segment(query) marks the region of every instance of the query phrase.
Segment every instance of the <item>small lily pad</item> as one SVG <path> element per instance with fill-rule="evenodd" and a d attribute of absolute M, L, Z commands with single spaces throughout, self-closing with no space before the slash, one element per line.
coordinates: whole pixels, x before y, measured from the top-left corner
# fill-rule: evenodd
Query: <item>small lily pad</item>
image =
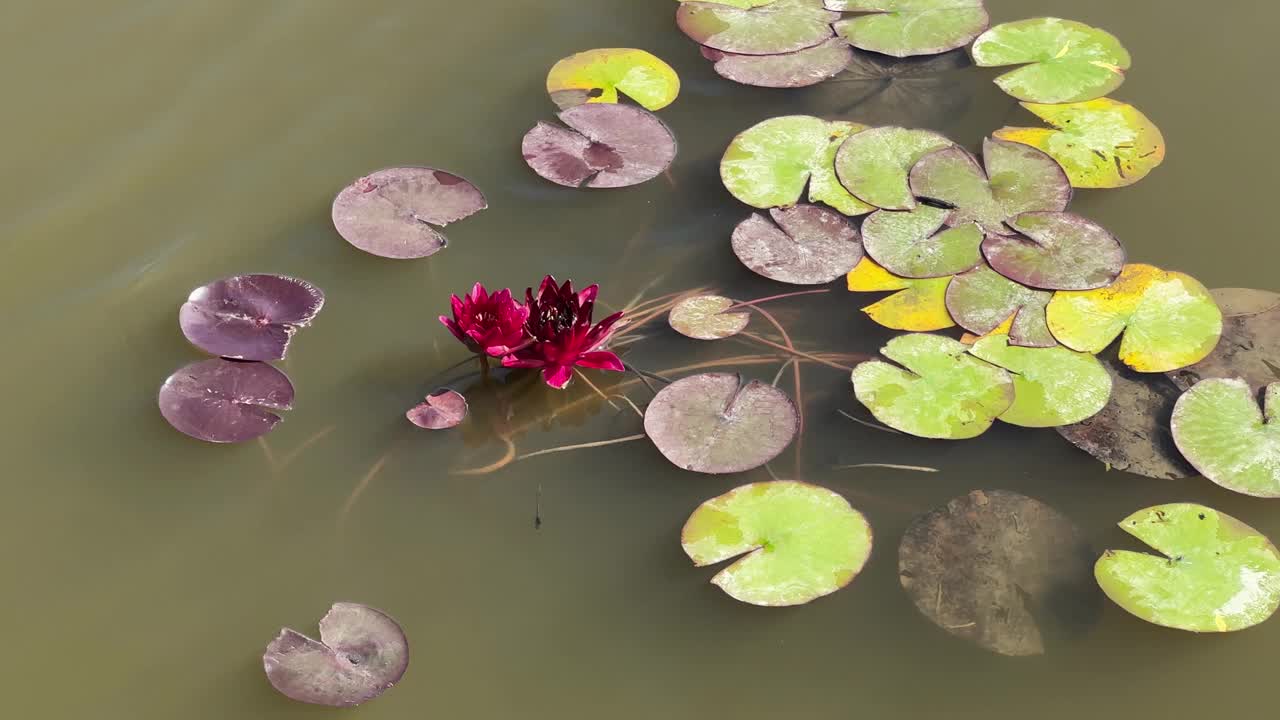
<path fill-rule="evenodd" d="M 908 173 L 921 157 L 933 151 L 952 146 L 952 142 L 940 134 L 930 131 L 889 126 L 869 129 L 852 135 L 840 146 L 835 156 L 835 169 L 840 182 L 847 190 L 866 204 L 890 210 L 908 210 L 916 207 L 916 202 L 908 183 Z"/>
<path fill-rule="evenodd" d="M 1187 390 L 1201 380 L 1209 378 L 1240 378 L 1246 381 L 1255 393 L 1280 379 L 1280 295 L 1264 291 L 1234 288 L 1210 291 L 1224 314 L 1222 334 L 1218 344 L 1209 355 L 1197 363 L 1171 372 L 1169 376 L 1182 390 Z"/>
<path fill-rule="evenodd" d="M 1267 385 L 1262 392 L 1265 411 L 1259 408 L 1254 391 L 1246 381 L 1239 379 L 1211 378 L 1199 382 L 1180 397 L 1173 411 L 1171 428 L 1174 441 L 1186 459 L 1206 478 L 1232 491 L 1254 496 L 1272 498 L 1280 497 L 1280 422 L 1276 422 L 1280 409 L 1280 382 Z"/>
<path fill-rule="evenodd" d="M 1095 356 L 1076 352 L 1061 346 L 1041 348 L 1019 347 L 1011 344 L 1007 335 L 991 335 L 978 340 L 970 350 L 973 355 L 1009 371 L 1013 378 L 1015 393 L 1014 403 L 998 418 L 1004 422 L 1025 427 L 1053 427 L 1081 422 L 1102 410 L 1108 402 L 1112 387 L 1112 378 Z"/>
<path fill-rule="evenodd" d="M 795 115 L 767 119 L 742 132 L 732 140 L 721 160 L 720 173 L 724 186 L 737 199 L 751 206 L 763 209 L 793 205 L 799 201 L 807 185 L 809 201 L 826 204 L 849 216 L 864 214 L 875 209 L 851 195 L 836 178 L 833 159 L 845 138 L 865 130 L 865 126 L 844 121 L 828 121 L 811 116 Z"/>
<path fill-rule="evenodd" d="M 672 103 L 679 94 L 680 82 L 678 75 L 666 62 L 644 50 L 625 48 L 609 48 L 584 51 L 562 59 L 553 66 L 547 77 L 546 86 L 551 98 L 563 109 L 585 103 L 618 103 L 620 93 L 651 111 L 656 111 Z"/>
<path fill-rule="evenodd" d="M 383 612 L 364 605 L 340 602 L 334 604 L 319 623 L 320 642 L 286 627 L 269 645 L 262 658 L 267 678 L 275 689 L 291 699 L 307 703 L 337 707 L 354 707 L 375 698 L 396 684 L 406 672 L 409 660 L 408 642 L 403 630 L 395 620 Z"/>
<path fill-rule="evenodd" d="M 899 578 L 905 591 L 926 618 L 949 633 L 1005 656 L 1043 655 L 1052 630 L 1062 635 L 1076 634 L 1094 623 L 1100 615 L 1102 603 L 1091 573 L 1094 553 L 1081 530 L 1065 516 L 1042 502 L 1011 492 L 999 490 L 976 490 L 916 519 L 906 530 L 899 548 Z"/>
<path fill-rule="evenodd" d="M 922 332 L 944 329 L 955 325 L 946 305 L 947 288 L 952 279 L 948 277 L 919 279 L 910 279 L 893 275 L 869 258 L 864 257 L 847 276 L 847 287 L 852 292 L 900 291 L 861 310 L 879 324 L 892 329 Z"/>
<path fill-rule="evenodd" d="M 988 236 L 982 246 L 983 253 L 991 267 L 1000 273 L 1026 286 L 1051 290 L 1088 290 L 1110 285 L 1119 275 L 1125 263 L 1125 252 L 1117 239 L 1106 230 L 1088 219 L 1067 212 L 1026 212 L 1008 219 L 1007 225 L 1021 234 L 1009 237 L 996 235 Z"/>
<path fill-rule="evenodd" d="M 968 354 L 968 347 L 957 340 L 930 334 L 910 334 L 893 338 L 880 352 L 898 365 L 875 360 L 859 363 L 851 374 L 856 397 L 881 422 L 893 428 L 919 437 L 957 440 L 975 437 L 986 431 L 996 419 L 1010 408 L 1014 399 L 1014 385 L 1011 376 L 1004 370 Z"/>
<path fill-rule="evenodd" d="M 1106 550 L 1096 563 L 1095 576 L 1104 593 L 1120 607 L 1149 623 L 1192 632 L 1228 632 L 1247 628 L 1267 620 L 1280 606 L 1280 554 L 1268 539 L 1253 528 L 1228 515 L 1199 504 L 1179 503 L 1148 507 L 1122 520 L 1120 527 L 1162 555 L 1120 550 Z"/>
<path fill-rule="evenodd" d="M 843 12 L 866 13 L 835 22 L 835 31 L 856 48 L 898 57 L 937 54 L 967 45 L 989 26 L 989 18 L 982 0 L 826 0 L 826 8 Z"/>
<path fill-rule="evenodd" d="M 952 211 L 923 205 L 911 211 L 880 210 L 869 216 L 863 225 L 864 245 L 868 254 L 887 270 L 902 277 L 917 278 L 949 276 L 969 270 L 982 263 L 981 245 L 985 236 L 977 224 L 970 222 L 953 227 L 946 227 Z"/>
<path fill-rule="evenodd" d="M 870 555 L 873 540 L 871 528 L 864 517 L 840 495 L 822 487 L 795 481 L 775 481 L 747 484 L 701 504 L 688 519 L 681 533 L 682 548 L 698 568 L 745 555 L 715 575 L 712 582 L 738 601 L 761 606 L 790 606 L 803 604 L 846 587 L 863 568 Z"/>
<path fill-rule="evenodd" d="M 1080 188 L 1118 188 L 1138 182 L 1163 162 L 1166 150 L 1164 138 L 1157 126 L 1134 106 L 1107 97 L 1083 102 L 1064 104 L 1020 103 L 1026 108 L 1057 129 L 1006 127 L 994 133 L 995 137 L 1036 147 L 1052 156 L 1065 169 L 1073 186 Z"/>
<path fill-rule="evenodd" d="M 1057 292 L 1047 307 L 1047 319 L 1050 329 L 1059 342 L 1075 350 L 1097 354 L 1123 332 L 1119 356 L 1129 366 L 1142 372 L 1166 372 L 1196 363 L 1205 358 L 1216 346 L 1222 329 L 1222 315 L 1209 292 L 1195 279 L 1182 273 L 1165 271 L 1146 264 L 1128 264 L 1113 284 L 1096 290 Z"/>
<path fill-rule="evenodd" d="M 769 55 L 792 52 L 821 44 L 835 35 L 830 24 L 839 19 L 839 14 L 824 9 L 822 0 L 775 0 L 770 3 L 746 9 L 714 2 L 682 2 L 677 11 L 676 20 L 680 29 L 697 43 L 720 51 L 752 55 Z"/>
<path fill-rule="evenodd" d="M 765 277 L 782 282 L 803 285 L 825 284 L 845 275 L 855 267 L 864 255 L 857 229 L 842 215 L 818 206 L 801 204 L 794 207 L 770 210 L 772 222 L 756 212 L 736 227 L 732 235 L 732 246 L 735 254 L 746 267 Z"/>
<path fill-rule="evenodd" d="M 208 353 L 234 359 L 265 361 L 284 358 L 294 333 L 311 322 L 323 306 L 324 296 L 320 290 L 306 281 L 279 275 L 254 274 L 225 278 L 193 290 L 179 312 L 179 324 L 185 337 L 194 345 Z"/>
<path fill-rule="evenodd" d="M 1011 344 L 1026 347 L 1050 347 L 1058 345 L 1046 323 L 1045 308 L 1053 293 L 1028 288 L 1001 275 L 983 263 L 972 270 L 955 276 L 946 289 L 946 308 L 955 322 L 970 332 L 981 335 L 1004 332 L 1008 334 Z"/>
<path fill-rule="evenodd" d="M 338 233 L 351 245 L 376 256 L 395 259 L 412 259 L 430 256 L 447 246 L 448 239 L 437 229 L 470 216 L 488 207 L 483 194 L 467 180 L 454 174 L 428 167 L 396 167 L 378 171 L 357 180 L 338 194 L 332 205 L 332 221 Z"/>
<path fill-rule="evenodd" d="M 543 178 L 567 187 L 612 188 L 631 186 L 650 180 L 668 168 L 676 156 L 676 141 L 670 129 L 654 115 L 640 108 L 618 104 L 589 104 L 569 108 L 558 114 L 568 129 L 541 121 L 525 135 L 521 151 L 527 164 Z"/>
<path fill-rule="evenodd" d="M 424 401 L 407 411 L 406 416 L 409 421 L 418 427 L 431 430 L 449 429 L 458 425 L 465 419 L 468 412 L 468 403 L 463 395 L 453 390 L 444 389 L 426 397 Z"/>
<path fill-rule="evenodd" d="M 647 406 L 644 419 L 645 432 L 664 456 L 677 466 L 690 471 L 715 474 L 741 472 L 764 465 L 779 454 L 792 442 L 799 430 L 799 416 L 794 402 L 779 389 L 758 381 L 744 382 L 739 375 L 726 373 L 708 373 L 683 378 L 662 389 Z"/>
<path fill-rule="evenodd" d="M 1107 95 L 1122 84 L 1131 62 L 1129 53 L 1114 36 L 1100 29 L 1074 21 L 1045 17 L 1006 23 L 990 28 L 974 41 L 971 52 L 976 64 L 983 67 L 1018 65 L 1024 66 L 999 76 L 995 81 L 1002 90 L 1020 100 L 1039 103 L 1073 103 L 1091 100 Z"/>
<path fill-rule="evenodd" d="M 190 364 L 173 373 L 164 383 L 159 391 L 158 402 L 161 414 L 175 429 L 196 439 L 218 443 L 233 443 L 254 439 L 268 432 L 282 419 L 271 410 L 290 410 L 294 397 L 294 388 L 285 374 L 268 364 L 259 362 L 240 362 L 218 358 Z"/>
<path fill-rule="evenodd" d="M 824 81 L 842 72 L 852 59 L 853 53 L 847 42 L 839 38 L 833 38 L 818 45 L 793 52 L 771 55 L 747 55 L 724 52 L 704 47 L 702 51 L 703 56 L 714 63 L 714 69 L 721 77 L 746 85 L 771 88 L 786 88 L 807 87 Z"/>
<path fill-rule="evenodd" d="M 682 335 L 698 340 L 715 340 L 730 337 L 737 334 L 746 328 L 750 319 L 750 313 L 744 310 L 725 312 L 737 303 L 731 298 L 714 295 L 702 295 L 683 299 L 674 305 L 668 316 L 669 325 Z"/>

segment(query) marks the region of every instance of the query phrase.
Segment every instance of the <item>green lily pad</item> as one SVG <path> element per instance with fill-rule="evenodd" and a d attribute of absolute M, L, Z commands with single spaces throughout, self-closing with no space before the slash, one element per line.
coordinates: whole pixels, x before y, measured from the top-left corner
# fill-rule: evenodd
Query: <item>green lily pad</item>
<path fill-rule="evenodd" d="M 679 94 L 680 82 L 678 75 L 666 62 L 644 50 L 624 48 L 591 49 L 562 59 L 550 69 L 546 82 L 547 90 L 553 100 L 563 109 L 585 103 L 618 103 L 620 92 L 652 112 L 658 110 L 674 101 Z"/>
<path fill-rule="evenodd" d="M 975 63 L 983 67 L 1018 65 L 1024 66 L 997 77 L 995 82 L 1002 90 L 1020 100 L 1039 103 L 1070 103 L 1086 101 L 1105 96 L 1120 86 L 1131 63 L 1130 55 L 1115 37 L 1104 31 L 1079 22 L 1046 17 L 1006 23 L 992 27 L 975 40 L 971 50 Z"/>
<path fill-rule="evenodd" d="M 845 587 L 863 569 L 872 549 L 872 530 L 863 515 L 849 505 L 841 495 L 821 487 L 791 480 L 747 484 L 701 504 L 682 528 L 681 546 L 699 568 L 746 554 L 717 574 L 711 581 L 736 600 L 758 606 L 787 606 L 804 604 Z"/>
<path fill-rule="evenodd" d="M 973 268 L 982 262 L 981 246 L 985 236 L 977 224 L 971 222 L 952 227 L 944 227 L 953 213 L 949 210 L 922 205 L 911 211 L 880 210 L 869 216 L 863 225 L 865 251 L 887 270 L 899 276 L 911 278 L 927 278 L 953 275 Z"/>
<path fill-rule="evenodd" d="M 770 55 L 791 52 L 818 45 L 835 36 L 830 24 L 839 19 L 839 14 L 825 9 L 822 0 L 775 0 L 768 4 L 745 8 L 713 2 L 683 2 L 677 10 L 676 23 L 684 33 L 699 44 L 725 52 L 753 55 Z"/>
<path fill-rule="evenodd" d="M 809 201 L 826 204 L 849 216 L 865 214 L 875 209 L 850 194 L 835 177 L 834 158 L 845 138 L 864 132 L 865 126 L 849 122 L 823 120 L 812 116 L 796 115 L 771 118 L 754 125 L 734 138 L 721 160 L 720 172 L 725 188 L 739 200 L 751 206 L 763 209 L 793 205 L 799 201 L 807 184 Z"/>
<path fill-rule="evenodd" d="M 1260 409 L 1251 386 L 1242 379 L 1212 378 L 1198 383 L 1181 396 L 1174 408 L 1171 427 L 1174 440 L 1185 458 L 1206 478 L 1232 491 L 1254 496 L 1272 498 L 1280 497 L 1280 422 L 1276 422 L 1280 409 L 1280 383 L 1269 384 L 1263 391 L 1264 410 Z"/>
<path fill-rule="evenodd" d="M 1042 348 L 1018 347 L 1010 344 L 1008 336 L 1001 334 L 981 338 L 969 349 L 972 354 L 1010 372 L 1015 388 L 1014 402 L 999 418 L 1003 422 L 1026 427 L 1052 427 L 1081 422 L 1102 410 L 1109 400 L 1112 387 L 1111 377 L 1095 356 L 1076 352 L 1061 346 Z"/>
<path fill-rule="evenodd" d="M 1230 516 L 1199 504 L 1181 503 L 1148 507 L 1121 521 L 1120 527 L 1157 551 L 1162 555 L 1108 549 L 1097 561 L 1094 573 L 1103 592 L 1120 607 L 1145 621 L 1162 626 L 1195 632 L 1226 632 L 1244 629 L 1265 621 L 1280 607 L 1280 554 L 1264 534 Z"/>
<path fill-rule="evenodd" d="M 937 54 L 967 45 L 989 26 L 989 17 L 981 0 L 826 0 L 826 8 L 843 12 L 869 13 L 841 20 L 834 25 L 836 32 L 855 47 L 896 57 Z"/>
<path fill-rule="evenodd" d="M 892 295 L 861 309 L 878 324 L 892 329 L 925 332 L 953 327 L 955 323 L 948 311 L 945 298 L 951 277 L 919 279 L 905 278 L 891 274 L 868 257 L 864 257 L 847 276 L 847 287 L 852 292 L 870 292 L 897 291 Z"/>
<path fill-rule="evenodd" d="M 760 87 L 779 88 L 807 87 L 824 81 L 840 73 L 853 60 L 853 51 L 843 39 L 833 38 L 821 44 L 789 53 L 770 55 L 747 55 L 728 53 L 704 47 L 701 51 L 704 57 L 713 62 L 716 73 L 725 78 L 742 84 Z"/>
<path fill-rule="evenodd" d="M 1114 188 L 1135 184 L 1163 162 L 1166 150 L 1164 138 L 1158 127 L 1134 106 L 1107 97 L 1083 102 L 1064 104 L 1020 103 L 1026 108 L 1057 129 L 1006 127 L 994 133 L 996 138 L 1027 144 L 1046 152 L 1063 166 L 1075 188 Z"/>
<path fill-rule="evenodd" d="M 876 360 L 861 363 L 855 367 L 852 376 L 856 397 L 881 422 L 893 428 L 920 437 L 944 439 L 965 439 L 975 437 L 985 432 L 998 417 L 1009 409 L 1014 399 L 1014 381 L 1006 371 L 968 354 L 968 347 L 958 341 L 937 335 L 911 334 L 893 338 L 880 352 L 902 367 Z"/>
<path fill-rule="evenodd" d="M 776 208 L 769 210 L 772 222 L 756 212 L 736 227 L 732 235 L 732 246 L 735 254 L 744 265 L 756 273 L 777 281 L 803 285 L 826 284 L 850 272 L 864 256 L 858 230 L 843 215 L 819 206 L 802 204 L 789 208 Z"/>
<path fill-rule="evenodd" d="M 978 267 L 954 277 L 946 291 L 946 307 L 956 323 L 979 336 L 1003 331 L 1007 333 L 1013 345 L 1029 347 L 1050 347 L 1058 345 L 1046 323 L 1045 309 L 1053 293 L 1028 288 L 1001 275 L 982 263 Z"/>
<path fill-rule="evenodd" d="M 835 155 L 835 167 L 840 183 L 857 198 L 874 207 L 895 210 L 909 210 L 916 208 L 916 202 L 908 183 L 908 173 L 921 157 L 935 150 L 952 146 L 952 141 L 933 131 L 894 127 L 879 127 L 852 134 L 842 144 Z"/>
<path fill-rule="evenodd" d="M 1234 288 L 1210 291 L 1224 315 L 1222 334 L 1218 344 L 1208 356 L 1193 365 L 1170 372 L 1169 377 L 1182 389 L 1186 391 L 1202 379 L 1235 377 L 1247 381 L 1255 394 L 1267 385 L 1280 380 L 1280 295 L 1265 291 Z"/>
<path fill-rule="evenodd" d="M 750 313 L 746 311 L 725 312 L 736 303 L 733 299 L 716 295 L 701 295 L 683 299 L 674 305 L 668 316 L 669 325 L 682 335 L 695 339 L 704 340 L 723 339 L 737 334 L 746 328 L 750 319 Z"/>
<path fill-rule="evenodd" d="M 1021 234 L 1013 237 L 990 235 L 983 244 L 982 251 L 991 267 L 1000 273 L 1026 286 L 1051 290 L 1087 290 L 1110 285 L 1121 272 L 1125 261 L 1125 252 L 1117 239 L 1101 226 L 1085 218 L 1067 212 L 1026 212 L 1009 219 L 1007 225 Z"/>

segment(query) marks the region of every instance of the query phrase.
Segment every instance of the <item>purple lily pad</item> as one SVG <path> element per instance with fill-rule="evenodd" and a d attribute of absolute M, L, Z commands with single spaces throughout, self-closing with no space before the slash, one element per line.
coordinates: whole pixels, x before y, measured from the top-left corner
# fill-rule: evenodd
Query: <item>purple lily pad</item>
<path fill-rule="evenodd" d="M 775 0 L 770 3 L 748 9 L 715 2 L 682 2 L 676 13 L 677 26 L 689 37 L 701 45 L 725 52 L 752 55 L 773 55 L 792 52 L 819 45 L 835 35 L 831 24 L 840 18 L 840 13 L 825 10 L 822 0 Z"/>
<path fill-rule="evenodd" d="M 714 69 L 721 77 L 746 85 L 771 88 L 794 88 L 815 85 L 842 72 L 853 59 L 853 50 L 844 39 L 833 38 L 821 44 L 789 53 L 770 55 L 749 55 L 729 53 L 705 47 L 701 48 L 703 56 L 714 63 Z"/>
<path fill-rule="evenodd" d="M 1026 286 L 1050 290 L 1090 290 L 1111 284 L 1119 275 L 1125 263 L 1125 250 L 1114 236 L 1096 223 L 1074 214 L 1063 212 L 1027 212 L 1007 220 L 1007 225 L 1022 234 L 1014 236 L 989 235 L 981 247 L 992 269 Z"/>
<path fill-rule="evenodd" d="M 1202 380 L 1213 378 L 1238 378 L 1247 382 L 1256 397 L 1265 387 L 1280 380 L 1280 294 L 1257 290 L 1234 288 L 1210 291 L 1223 313 L 1223 328 L 1219 342 L 1209 355 L 1196 364 L 1166 373 L 1181 390 L 1188 390 Z"/>
<path fill-rule="evenodd" d="M 1053 293 L 1028 288 L 1001 275 L 983 263 L 975 268 L 955 276 L 947 287 L 946 296 L 947 309 L 956 323 L 970 332 L 980 335 L 985 335 L 994 331 L 1012 317 L 1012 322 L 1009 331 L 1010 344 L 1028 347 L 1051 347 L 1058 344 L 1048 328 L 1046 317 L 1046 307 Z"/>
<path fill-rule="evenodd" d="M 628 105 L 599 103 L 582 105 L 564 110 L 558 116 L 568 129 L 542 121 L 526 134 L 522 143 L 522 153 L 527 164 L 543 178 L 567 187 L 614 188 L 630 186 L 650 180 L 668 168 L 676 155 L 676 141 L 670 129 L 654 115 L 640 108 Z"/>
<path fill-rule="evenodd" d="M 447 238 L 433 226 L 442 227 L 470 216 L 487 207 L 487 201 L 479 189 L 462 177 L 429 167 L 395 167 L 380 170 L 357 180 L 338 194 L 332 205 L 332 221 L 338 233 L 353 246 L 376 256 L 395 259 L 411 259 L 429 256 L 448 246 Z"/>
<path fill-rule="evenodd" d="M 352 707 L 377 697 L 397 683 L 407 670 L 409 659 L 408 641 L 400 625 L 386 613 L 364 605 L 340 602 L 333 605 L 319 623 L 320 642 L 286 627 L 268 646 L 263 656 L 264 669 L 272 686 L 287 697 L 301 702 L 337 707 Z"/>
<path fill-rule="evenodd" d="M 164 383 L 159 391 L 158 402 L 161 414 L 175 429 L 197 439 L 217 443 L 233 443 L 254 439 L 268 432 L 282 419 L 270 410 L 291 410 L 295 390 L 284 373 L 266 363 L 233 361 L 219 358 L 193 363 L 173 373 Z"/>
<path fill-rule="evenodd" d="M 774 222 L 755 212 L 735 228 L 732 237 L 733 252 L 746 267 L 763 276 L 777 281 L 801 285 L 825 284 L 846 275 L 864 255 L 858 231 L 843 215 L 816 205 L 802 204 L 789 208 L 774 208 L 769 211 Z"/>
<path fill-rule="evenodd" d="M 410 409 L 406 414 L 407 419 L 415 425 L 422 428 L 432 430 L 448 429 L 459 425 L 465 418 L 468 412 L 468 404 L 466 398 L 455 390 L 443 389 L 426 397 L 424 401 Z"/>
<path fill-rule="evenodd" d="M 193 345 L 212 354 L 234 359 L 265 361 L 284 358 L 293 334 L 300 328 L 309 324 L 321 309 L 325 298 L 322 291 L 305 281 L 281 275 L 252 274 L 236 276 L 216 281 L 192 291 L 186 303 L 180 308 L 179 321 L 182 332 Z"/>

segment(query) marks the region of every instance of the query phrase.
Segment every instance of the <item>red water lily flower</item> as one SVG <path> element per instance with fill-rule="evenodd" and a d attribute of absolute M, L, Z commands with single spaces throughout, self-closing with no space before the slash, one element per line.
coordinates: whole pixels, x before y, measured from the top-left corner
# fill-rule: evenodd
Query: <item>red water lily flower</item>
<path fill-rule="evenodd" d="M 481 283 L 476 283 L 470 293 L 462 298 L 455 295 L 451 296 L 453 318 L 440 315 L 439 320 L 452 332 L 455 337 L 473 352 L 501 358 L 511 353 L 526 341 L 525 326 L 530 310 L 516 301 L 508 288 L 490 295 Z"/>
<path fill-rule="evenodd" d="M 592 326 L 592 315 L 599 286 L 593 285 L 575 293 L 570 280 L 558 287 L 553 276 L 547 275 L 535 296 L 531 288 L 526 290 L 526 307 L 529 313 L 525 331 L 533 343 L 503 358 L 503 366 L 515 368 L 539 368 L 547 385 L 557 389 L 564 389 L 571 380 L 574 367 L 620 371 L 626 368 L 615 353 L 603 349 L 623 313 L 616 313 Z"/>

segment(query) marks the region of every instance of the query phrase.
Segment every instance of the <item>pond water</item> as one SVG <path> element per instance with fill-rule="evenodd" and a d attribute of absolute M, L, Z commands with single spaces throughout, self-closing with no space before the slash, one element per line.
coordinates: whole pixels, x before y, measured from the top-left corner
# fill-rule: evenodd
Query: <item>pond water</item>
<path fill-rule="evenodd" d="M 211 3 L 122 0 L 107 4 L 14 3 L 0 12 L 5 188 L 0 195 L 0 315 L 6 328 L 3 516 L 6 715 L 27 718 L 301 718 L 324 712 L 279 697 L 262 677 L 260 651 L 283 624 L 308 631 L 333 600 L 361 601 L 394 613 L 412 638 L 413 660 L 402 685 L 357 712 L 364 718 L 629 718 L 678 717 L 1057 718 L 1260 713 L 1280 636 L 1280 620 L 1243 633 L 1208 638 L 1147 626 L 1110 603 L 1089 631 L 1057 640 L 1043 657 L 1015 659 L 989 654 L 930 625 L 907 600 L 897 580 L 896 541 L 914 516 L 976 487 L 1010 489 L 1044 500 L 1076 521 L 1096 547 L 1135 547 L 1113 524 L 1141 506 L 1184 500 L 1202 501 L 1280 538 L 1280 513 L 1199 479 L 1162 482 L 1110 471 L 1051 432 L 998 427 L 978 440 L 951 444 L 883 434 L 840 418 L 856 408 L 846 373 L 807 364 L 803 384 L 808 424 L 798 462 L 801 477 L 843 493 L 869 517 L 880 543 L 851 587 L 805 607 L 773 610 L 740 605 L 707 583 L 714 569 L 692 569 L 677 540 L 682 522 L 699 502 L 766 473 L 703 477 L 677 471 L 646 442 L 532 458 L 484 475 L 457 474 L 499 461 L 509 433 L 519 453 L 639 433 L 634 414 L 602 404 L 580 383 L 567 393 L 515 388 L 506 406 L 480 391 L 466 427 L 436 434 L 415 430 L 403 415 L 464 352 L 434 318 L 475 280 L 521 289 L 547 273 L 600 284 L 607 305 L 708 284 L 741 299 L 785 291 L 740 267 L 729 251 L 728 232 L 747 213 L 718 183 L 717 160 L 732 135 L 771 115 L 805 113 L 932 127 L 970 146 L 1008 121 L 1031 119 L 975 68 L 893 92 L 829 85 L 791 93 L 739 87 L 717 77 L 673 24 L 674 2 L 621 0 L 514 2 L 231 0 Z M 1156 2 L 987 0 L 996 22 L 1050 13 L 1100 25 L 1124 39 L 1136 62 L 1118 96 L 1159 122 L 1171 146 L 1167 163 L 1132 189 L 1079 193 L 1073 208 L 1116 232 L 1135 259 L 1191 272 L 1207 285 L 1275 288 L 1271 225 L 1277 103 L 1267 47 L 1280 11 L 1260 3 L 1238 12 L 1161 9 Z M 296 407 L 262 445 L 208 446 L 176 434 L 155 411 L 155 391 L 171 370 L 202 357 L 178 332 L 175 310 L 191 288 L 223 275 L 264 271 L 303 276 L 328 293 L 316 325 L 299 335 L 284 366 L 299 389 Z M 524 131 L 553 112 L 542 83 L 556 59 L 590 47 L 643 47 L 674 64 L 685 82 L 681 98 L 663 113 L 682 149 L 668 177 L 622 191 L 578 192 L 553 186 L 528 172 L 517 149 Z M 487 193 L 491 209 L 450 228 L 451 247 L 428 260 L 392 262 L 359 253 L 336 236 L 328 216 L 333 193 L 362 173 L 391 164 L 429 164 L 466 175 Z M 871 324 L 837 282 L 831 294 L 778 302 L 776 310 L 805 348 L 872 353 L 892 334 Z M 630 350 L 633 362 L 654 372 L 759 351 L 739 344 L 689 342 L 657 324 Z M 832 467 L 858 462 L 936 466 L 938 474 Z M 769 381 L 777 361 L 741 369 Z M 639 402 L 648 392 L 635 382 L 622 389 Z M 794 448 L 775 465 L 793 475 Z"/>

